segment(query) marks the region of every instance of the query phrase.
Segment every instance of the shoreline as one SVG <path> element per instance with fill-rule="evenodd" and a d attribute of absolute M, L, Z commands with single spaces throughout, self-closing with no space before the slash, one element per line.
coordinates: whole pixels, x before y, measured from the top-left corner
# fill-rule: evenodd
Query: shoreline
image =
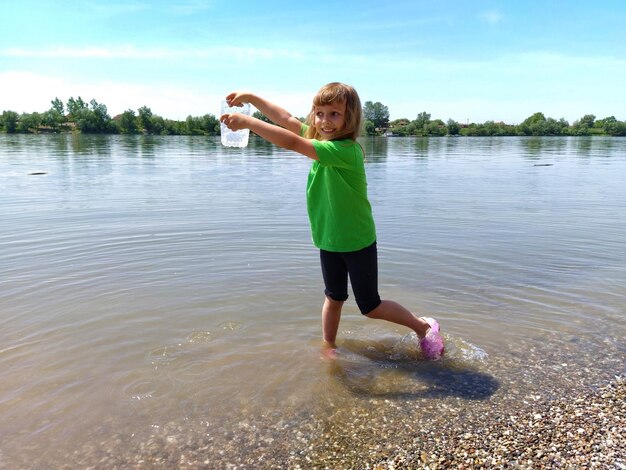
<path fill-rule="evenodd" d="M 556 383 L 557 375 L 539 375 L 546 370 L 545 364 L 526 363 L 529 382 L 509 384 L 503 374 L 499 392 L 489 396 L 479 392 L 485 388 L 483 380 L 490 376 L 488 369 L 501 370 L 504 363 L 495 358 L 479 367 L 487 373 L 468 381 L 466 376 L 447 375 L 451 392 L 463 390 L 463 394 L 438 395 L 439 388 L 419 389 L 421 381 L 393 381 L 393 376 L 382 375 L 378 377 L 388 389 L 377 389 L 375 379 L 372 393 L 363 396 L 356 390 L 345 398 L 352 406 L 344 406 L 331 395 L 316 396 L 317 402 L 308 407 L 283 403 L 282 407 L 259 408 L 252 402 L 243 405 L 224 420 L 205 409 L 163 424 L 127 428 L 114 420 L 104 420 L 96 432 L 68 453 L 60 448 L 37 455 L 16 453 L 17 449 L 0 448 L 0 469 L 49 467 L 63 469 L 83 468 L 220 469 L 276 469 L 389 470 L 463 468 L 577 468 L 626 469 L 626 379 L 615 374 L 616 368 L 621 368 L 618 357 L 606 356 L 595 371 L 579 365 L 558 376 L 568 381 Z M 417 363 L 423 373 L 440 373 L 441 369 L 426 363 Z M 150 416 L 135 415 L 132 421 L 149 422 Z"/>
<path fill-rule="evenodd" d="M 363 411 L 346 413 L 338 410 L 327 415 L 310 410 L 306 417 L 290 409 L 291 420 L 275 414 L 255 415 L 241 409 L 241 418 L 233 427 L 216 429 L 207 422 L 169 423 L 127 448 L 129 437 L 119 433 L 109 442 L 94 442 L 73 455 L 67 455 L 63 469 L 82 467 L 106 469 L 122 468 L 181 469 L 291 469 L 374 470 L 512 468 L 573 468 L 626 469 L 626 382 L 623 376 L 614 376 L 614 379 L 574 389 L 557 398 L 543 398 L 535 402 L 525 402 L 513 410 L 502 401 L 484 403 L 460 411 L 456 405 L 430 403 L 424 406 L 424 414 L 440 411 L 434 416 L 412 418 L 405 405 L 384 400 L 369 400 L 371 414 Z"/>

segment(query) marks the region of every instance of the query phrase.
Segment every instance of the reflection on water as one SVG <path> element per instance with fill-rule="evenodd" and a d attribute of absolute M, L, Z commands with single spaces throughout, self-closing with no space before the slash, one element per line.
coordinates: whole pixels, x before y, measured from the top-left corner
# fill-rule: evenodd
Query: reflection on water
<path fill-rule="evenodd" d="M 0 135 L 0 208 L 0 412 L 2 435 L 0 462 L 30 468 L 39 458 L 51 465 L 95 442 L 108 443 L 120 453 L 137 446 L 174 425 L 181 440 L 197 431 L 235 429 L 243 413 L 258 413 L 272 429 L 285 429 L 340 410 L 349 418 L 370 404 L 420 403 L 425 417 L 429 412 L 425 404 L 511 403 L 520 398 L 514 390 L 540 389 L 547 396 L 576 383 L 578 370 L 589 381 L 624 370 L 624 299 L 626 295 L 626 140 L 615 138 L 364 138 L 370 194 L 378 227 L 381 294 L 440 320 L 448 345 L 444 361 L 422 362 L 413 337 L 401 328 L 363 319 L 350 299 L 341 322 L 338 359 L 328 364 L 320 359 L 320 314 L 322 287 L 316 250 L 310 244 L 304 196 L 309 161 L 253 138 L 247 149 L 226 149 L 213 138 L 130 136 L 34 136 Z M 96 464 L 85 456 L 84 466 Z"/>

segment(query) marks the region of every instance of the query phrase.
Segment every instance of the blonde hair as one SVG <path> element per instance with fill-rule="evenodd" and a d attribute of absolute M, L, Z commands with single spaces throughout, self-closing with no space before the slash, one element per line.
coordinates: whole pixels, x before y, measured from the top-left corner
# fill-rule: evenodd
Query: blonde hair
<path fill-rule="evenodd" d="M 315 112 L 315 107 L 339 103 L 345 103 L 346 110 L 343 133 L 335 139 L 349 139 L 356 140 L 360 133 L 362 124 L 362 108 L 359 96 L 355 89 L 349 85 L 337 82 L 332 82 L 322 87 L 313 98 L 313 104 L 304 124 L 309 125 L 303 136 L 310 139 L 318 139 L 321 137 L 314 126 Z"/>

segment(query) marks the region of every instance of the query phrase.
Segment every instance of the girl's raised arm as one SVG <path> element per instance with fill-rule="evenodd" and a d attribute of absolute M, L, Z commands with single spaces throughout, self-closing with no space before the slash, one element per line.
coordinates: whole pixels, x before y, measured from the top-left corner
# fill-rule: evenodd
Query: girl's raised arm
<path fill-rule="evenodd" d="M 238 106 L 244 103 L 249 103 L 256 107 L 257 109 L 273 122 L 295 134 L 300 134 L 302 123 L 283 108 L 258 96 L 248 92 L 233 92 L 226 97 L 229 106 Z"/>

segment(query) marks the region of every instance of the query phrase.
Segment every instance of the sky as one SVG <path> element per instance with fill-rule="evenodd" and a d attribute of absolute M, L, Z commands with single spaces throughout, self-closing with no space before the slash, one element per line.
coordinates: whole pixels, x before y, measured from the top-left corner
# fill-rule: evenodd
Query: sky
<path fill-rule="evenodd" d="M 529 0 L 456 0 L 328 1 L 306 2 L 275 0 L 105 0 L 3 0 L 0 16 L 0 111 L 42 112 L 50 108 L 52 99 L 81 98 L 107 105 L 110 116 L 145 106 L 164 118 L 184 120 L 188 116 L 219 115 L 221 100 L 233 90 L 249 90 L 279 104 L 296 116 L 307 115 L 314 93 L 331 80 L 349 83 L 357 89 L 362 101 L 382 102 L 389 110 L 391 120 L 402 118 L 415 119 L 421 111 L 436 119 L 481 123 L 490 120 L 517 124 L 536 112 L 572 123 L 586 114 L 626 120 L 626 0 L 573 1 Z"/>

